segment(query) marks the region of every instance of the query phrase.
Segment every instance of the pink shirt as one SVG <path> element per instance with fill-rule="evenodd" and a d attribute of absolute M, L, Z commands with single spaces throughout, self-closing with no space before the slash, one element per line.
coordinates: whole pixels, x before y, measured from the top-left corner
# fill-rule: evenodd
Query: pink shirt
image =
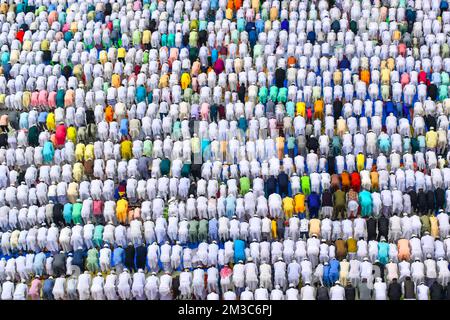
<path fill-rule="evenodd" d="M 40 298 L 40 293 L 42 286 L 40 279 L 34 279 L 31 284 L 31 286 L 29 292 L 29 296 L 33 298 L 35 300 Z"/>
<path fill-rule="evenodd" d="M 202 117 L 204 120 L 208 119 L 209 111 L 209 104 L 207 103 L 202 103 L 201 106 L 201 113 Z"/>
<path fill-rule="evenodd" d="M 49 99 L 48 92 L 45 90 L 43 90 L 39 92 L 38 97 L 38 104 L 42 106 L 48 106 L 49 104 Z M 55 96 L 56 98 L 56 94 L 55 92 Z M 33 96 L 32 99 L 33 101 Z"/>
<path fill-rule="evenodd" d="M 54 91 L 53 91 L 48 94 L 48 106 L 54 108 L 56 107 L 56 94 L 58 94 Z"/>
<path fill-rule="evenodd" d="M 65 23 L 62 28 L 62 32 L 65 33 L 69 31 L 70 29 L 70 25 L 69 23 Z"/>
<path fill-rule="evenodd" d="M 402 86 L 404 87 L 404 86 L 410 82 L 410 78 L 408 72 L 407 74 L 406 72 L 402 74 L 401 77 L 400 81 Z"/>
<path fill-rule="evenodd" d="M 31 94 L 31 106 L 33 107 L 37 107 L 39 104 L 39 92 L 36 91 Z"/>
<path fill-rule="evenodd" d="M 398 46 L 398 51 L 399 55 L 405 56 L 406 54 L 406 45 L 404 43 L 400 43 Z"/>

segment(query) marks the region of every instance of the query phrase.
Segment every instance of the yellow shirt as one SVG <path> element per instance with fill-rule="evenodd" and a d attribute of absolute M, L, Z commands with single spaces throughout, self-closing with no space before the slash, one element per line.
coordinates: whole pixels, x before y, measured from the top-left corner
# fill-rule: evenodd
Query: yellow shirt
<path fill-rule="evenodd" d="M 89 144 L 85 146 L 84 159 L 87 160 L 94 160 L 95 156 L 94 153 L 94 146 L 93 144 Z"/>
<path fill-rule="evenodd" d="M 78 30 L 78 22 L 75 21 L 71 23 L 70 28 L 70 29 L 72 33 L 76 33 Z"/>
<path fill-rule="evenodd" d="M 389 84 L 390 80 L 390 70 L 387 68 L 385 68 L 381 70 L 381 80 L 382 84 Z"/>
<path fill-rule="evenodd" d="M 432 215 L 432 216 L 429 217 L 431 229 L 431 235 L 435 238 L 439 237 L 439 230 L 438 221 L 437 217 L 436 217 Z"/>
<path fill-rule="evenodd" d="M 169 75 L 167 74 L 163 74 L 165 75 L 161 75 L 159 83 L 159 87 L 161 88 L 165 88 L 169 86 Z"/>
<path fill-rule="evenodd" d="M 76 145 L 75 152 L 75 153 L 77 161 L 82 161 L 84 156 L 85 150 L 85 145 L 83 143 L 79 143 Z"/>
<path fill-rule="evenodd" d="M 132 153 L 132 142 L 129 140 L 126 140 L 122 141 L 120 146 L 122 159 L 126 159 L 127 160 L 131 159 Z"/>
<path fill-rule="evenodd" d="M 99 60 L 101 64 L 105 64 L 108 60 L 107 56 L 107 52 L 105 50 L 101 50 L 103 51 L 100 51 L 99 58 Z"/>
<path fill-rule="evenodd" d="M 357 168 L 365 168 L 364 167 L 365 159 L 364 154 L 358 154 L 356 157 L 357 164 Z M 361 170 L 363 169 L 359 169 Z"/>
<path fill-rule="evenodd" d="M 49 48 L 49 41 L 46 39 L 45 39 L 41 41 L 40 47 L 42 51 L 47 51 Z"/>
<path fill-rule="evenodd" d="M 68 140 L 72 141 L 75 144 L 77 141 L 77 135 L 76 128 L 72 126 L 71 125 L 68 129 L 67 127 L 67 140 Z"/>
<path fill-rule="evenodd" d="M 278 8 L 274 6 L 272 7 L 271 7 L 269 15 L 270 19 L 270 21 L 274 21 L 277 20 L 278 16 Z"/>
<path fill-rule="evenodd" d="M 276 220 L 272 220 L 271 224 L 272 238 L 275 239 L 277 238 L 277 227 Z"/>
<path fill-rule="evenodd" d="M 48 130 L 53 131 L 54 131 L 56 127 L 55 126 L 55 116 L 53 112 L 49 112 L 46 119 L 46 125 Z"/>
<path fill-rule="evenodd" d="M 151 40 L 151 34 L 150 30 L 144 30 L 142 37 L 142 43 L 145 44 L 149 44 Z"/>
<path fill-rule="evenodd" d="M 113 74 L 111 79 L 111 83 L 112 87 L 117 88 L 119 88 L 121 83 L 120 75 L 116 74 Z"/>
<path fill-rule="evenodd" d="M 84 174 L 84 167 L 82 163 L 80 162 L 76 162 L 73 167 L 73 172 L 72 170 L 73 178 L 76 182 L 82 181 L 81 180 Z"/>
<path fill-rule="evenodd" d="M 282 202 L 284 212 L 287 213 L 292 213 L 294 210 L 294 199 L 290 197 L 285 197 Z"/>
<path fill-rule="evenodd" d="M 194 137 L 192 138 L 191 139 L 191 149 L 192 153 L 199 153 L 201 149 L 200 144 L 200 139 L 198 137 Z"/>
<path fill-rule="evenodd" d="M 305 102 L 297 102 L 296 107 L 296 111 L 297 115 L 299 115 L 303 117 L 305 117 L 306 113 L 306 106 Z"/>
<path fill-rule="evenodd" d="M 125 48 L 121 47 L 119 49 L 118 47 L 117 53 L 117 57 L 120 58 L 125 58 L 126 54 L 126 52 Z"/>
<path fill-rule="evenodd" d="M 116 210 L 116 212 L 126 212 L 128 209 L 128 202 L 127 200 L 122 198 L 117 201 Z"/>
<path fill-rule="evenodd" d="M 189 74 L 187 73 L 183 73 L 180 80 L 182 89 L 184 90 L 189 87 L 190 83 L 191 83 L 191 79 Z"/>
<path fill-rule="evenodd" d="M 436 131 L 428 131 L 426 134 L 426 144 L 427 148 L 436 148 L 437 144 L 437 140 L 438 136 Z"/>
<path fill-rule="evenodd" d="M 233 19 L 233 9 L 229 8 L 227 8 L 226 11 L 226 19 L 231 20 Z"/>
<path fill-rule="evenodd" d="M 25 40 L 23 44 L 23 51 L 28 51 L 28 52 L 32 50 L 32 41 L 28 40 Z"/>
<path fill-rule="evenodd" d="M 28 108 L 31 102 L 31 93 L 28 91 L 24 91 L 22 97 L 22 103 L 25 108 Z"/>
<path fill-rule="evenodd" d="M 395 69 L 395 60 L 392 58 L 388 58 L 387 61 L 387 68 L 391 71 Z"/>
<path fill-rule="evenodd" d="M 333 79 L 334 85 L 340 85 L 342 81 L 342 72 L 340 70 L 336 70 L 333 74 Z"/>

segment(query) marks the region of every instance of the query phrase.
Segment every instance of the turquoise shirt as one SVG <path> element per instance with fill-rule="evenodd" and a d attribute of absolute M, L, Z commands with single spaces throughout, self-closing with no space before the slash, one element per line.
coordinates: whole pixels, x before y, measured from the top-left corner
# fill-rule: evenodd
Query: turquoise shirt
<path fill-rule="evenodd" d="M 294 102 L 290 101 L 286 103 L 286 113 L 287 113 L 289 117 L 294 118 L 295 116 L 295 106 Z"/>
<path fill-rule="evenodd" d="M 371 215 L 372 211 L 372 200 L 370 191 L 364 190 L 359 193 L 359 201 L 361 205 L 361 214 L 363 217 L 367 217 Z"/>
<path fill-rule="evenodd" d="M 386 265 L 388 263 L 389 257 L 389 244 L 386 242 L 381 241 L 381 242 L 378 243 L 378 260 L 384 265 Z"/>
<path fill-rule="evenodd" d="M 72 215 L 73 205 L 71 203 L 67 203 L 64 205 L 63 212 L 63 217 L 66 223 L 66 224 L 70 224 L 72 220 Z"/>

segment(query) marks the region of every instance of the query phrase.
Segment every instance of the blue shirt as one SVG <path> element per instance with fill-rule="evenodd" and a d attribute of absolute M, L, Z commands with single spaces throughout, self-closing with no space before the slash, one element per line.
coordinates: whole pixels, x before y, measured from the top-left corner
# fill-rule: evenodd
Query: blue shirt
<path fill-rule="evenodd" d="M 209 234 L 217 234 L 218 230 L 218 222 L 216 218 L 212 218 L 214 219 L 209 220 L 208 226 L 209 230 Z"/>
<path fill-rule="evenodd" d="M 124 263 L 125 256 L 125 252 L 123 248 L 119 247 L 118 247 L 114 249 L 112 255 L 112 265 L 113 267 Z"/>
<path fill-rule="evenodd" d="M 320 205 L 320 196 L 315 192 L 313 192 L 309 195 L 308 200 L 308 205 L 313 208 L 318 208 Z"/>
<path fill-rule="evenodd" d="M 333 259 L 329 262 L 330 268 L 330 273 L 339 273 L 340 267 L 339 261 L 335 259 Z"/>
<path fill-rule="evenodd" d="M 47 118 L 48 113 L 46 112 L 40 112 L 38 116 L 38 122 L 43 123 L 45 123 Z"/>
<path fill-rule="evenodd" d="M 245 242 L 242 240 L 238 239 L 234 241 L 234 262 L 237 263 L 238 263 L 239 260 L 245 261 Z"/>
<path fill-rule="evenodd" d="M 125 118 L 121 120 L 120 125 L 120 132 L 123 136 L 127 136 L 128 134 L 128 119 Z"/>
<path fill-rule="evenodd" d="M 73 256 L 72 264 L 77 266 L 81 268 L 83 268 L 84 264 L 84 258 L 86 255 L 86 254 L 85 250 L 81 249 L 79 249 L 74 251 Z"/>
<path fill-rule="evenodd" d="M 136 88 L 136 101 L 137 103 L 142 102 L 145 100 L 146 94 L 146 90 L 144 86 L 140 86 Z"/>
<path fill-rule="evenodd" d="M 33 267 L 37 269 L 40 269 L 44 267 L 46 261 L 46 257 L 45 253 L 41 252 L 38 252 L 40 253 L 36 254 L 33 263 Z"/>
<path fill-rule="evenodd" d="M 43 292 L 47 294 L 48 295 L 52 295 L 52 291 L 55 283 L 55 280 L 49 278 L 45 280 L 43 286 Z"/>

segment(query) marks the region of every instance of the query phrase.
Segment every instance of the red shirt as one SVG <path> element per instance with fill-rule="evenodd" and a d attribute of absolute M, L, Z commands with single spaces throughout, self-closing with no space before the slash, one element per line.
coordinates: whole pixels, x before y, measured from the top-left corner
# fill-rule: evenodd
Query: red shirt
<path fill-rule="evenodd" d="M 427 77 L 426 73 L 422 70 L 422 72 L 421 70 L 418 76 L 419 83 L 424 82 L 422 83 L 426 83 Z"/>
<path fill-rule="evenodd" d="M 312 108 L 308 107 L 306 111 L 307 111 L 307 117 L 309 120 L 312 119 Z"/>
<path fill-rule="evenodd" d="M 219 74 L 223 72 L 224 70 L 224 64 L 223 60 L 219 58 L 219 60 L 218 58 L 214 64 L 214 67 L 213 67 L 216 74 Z"/>
<path fill-rule="evenodd" d="M 360 190 L 361 182 L 360 175 L 359 173 L 355 171 L 356 172 L 351 173 L 351 185 L 353 189 L 357 192 L 361 191 Z"/>
<path fill-rule="evenodd" d="M 16 37 L 16 39 L 20 41 L 22 43 L 23 43 L 24 33 L 23 29 L 21 29 L 17 32 Z"/>

